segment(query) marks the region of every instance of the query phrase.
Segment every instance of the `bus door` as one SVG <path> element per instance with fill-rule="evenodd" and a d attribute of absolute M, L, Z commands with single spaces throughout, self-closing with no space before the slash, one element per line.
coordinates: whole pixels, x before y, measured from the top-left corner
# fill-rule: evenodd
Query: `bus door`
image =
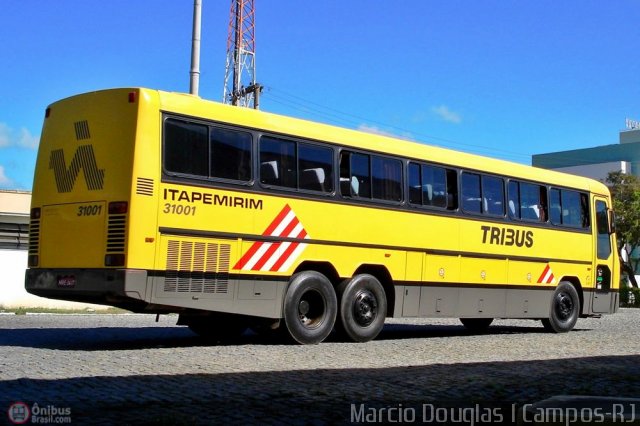
<path fill-rule="evenodd" d="M 612 294 L 611 290 L 612 280 L 612 272 L 614 249 L 610 232 L 609 215 L 609 207 L 605 198 L 595 197 L 595 224 L 594 228 L 596 245 L 595 250 L 596 254 L 594 263 L 595 287 L 592 293 L 592 307 L 594 313 L 608 313 L 611 309 L 611 302 Z"/>

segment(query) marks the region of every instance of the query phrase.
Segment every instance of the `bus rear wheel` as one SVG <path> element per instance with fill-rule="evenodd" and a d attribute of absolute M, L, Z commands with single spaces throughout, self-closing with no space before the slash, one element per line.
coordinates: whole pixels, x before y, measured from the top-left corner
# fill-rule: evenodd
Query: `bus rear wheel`
<path fill-rule="evenodd" d="M 383 328 L 387 310 L 386 296 L 383 287 L 377 278 L 368 274 L 359 274 L 349 280 L 343 281 L 338 287 L 340 306 L 339 316 L 337 322 L 337 329 L 339 333 L 355 342 L 366 342 L 374 339 Z"/>
<path fill-rule="evenodd" d="M 558 333 L 567 332 L 573 329 L 577 321 L 580 310 L 580 302 L 578 294 L 574 286 L 570 282 L 562 281 L 555 289 L 551 303 L 549 318 L 542 319 L 542 324 L 547 331 Z"/>
<path fill-rule="evenodd" d="M 332 331 L 336 320 L 337 310 L 337 297 L 332 285 L 327 277 L 317 271 L 304 271 L 293 275 L 286 293 L 284 304 L 284 320 L 290 336 L 300 344 L 316 344 L 322 342 Z"/>

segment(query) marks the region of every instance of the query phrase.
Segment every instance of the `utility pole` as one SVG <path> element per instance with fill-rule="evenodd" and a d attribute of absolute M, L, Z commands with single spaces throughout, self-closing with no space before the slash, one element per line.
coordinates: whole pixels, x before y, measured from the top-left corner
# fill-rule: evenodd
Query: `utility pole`
<path fill-rule="evenodd" d="M 194 0 L 193 30 L 192 41 L 191 69 L 190 74 L 190 94 L 198 96 L 199 91 L 200 61 L 200 51 L 201 29 L 201 0 Z"/>
<path fill-rule="evenodd" d="M 228 104 L 259 109 L 259 95 L 263 87 L 256 82 L 255 53 L 255 13 L 254 0 L 231 0 L 231 6 L 228 33 L 223 102 Z"/>

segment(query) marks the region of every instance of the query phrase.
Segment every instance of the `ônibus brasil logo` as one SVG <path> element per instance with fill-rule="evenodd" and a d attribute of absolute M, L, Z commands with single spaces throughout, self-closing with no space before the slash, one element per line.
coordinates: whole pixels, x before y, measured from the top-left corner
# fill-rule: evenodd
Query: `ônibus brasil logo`
<path fill-rule="evenodd" d="M 31 413 L 28 405 L 23 402 L 14 402 L 9 408 L 7 413 L 10 421 L 14 424 L 24 424 L 31 418 Z"/>
<path fill-rule="evenodd" d="M 9 407 L 7 414 L 11 423 L 16 424 L 24 424 L 28 422 L 39 424 L 67 424 L 71 423 L 71 407 L 61 407 L 50 404 L 44 405 L 40 405 L 36 402 L 31 407 L 23 402 L 14 402 Z"/>

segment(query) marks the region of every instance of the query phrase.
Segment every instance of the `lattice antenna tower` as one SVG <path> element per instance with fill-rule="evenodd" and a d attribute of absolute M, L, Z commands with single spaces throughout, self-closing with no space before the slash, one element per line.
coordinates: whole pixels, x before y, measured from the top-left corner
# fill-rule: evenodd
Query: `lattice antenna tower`
<path fill-rule="evenodd" d="M 259 95 L 263 87 L 256 82 L 255 41 L 255 13 L 254 0 L 232 0 L 231 4 L 227 43 L 227 50 L 223 102 L 229 104 L 259 109 Z"/>

